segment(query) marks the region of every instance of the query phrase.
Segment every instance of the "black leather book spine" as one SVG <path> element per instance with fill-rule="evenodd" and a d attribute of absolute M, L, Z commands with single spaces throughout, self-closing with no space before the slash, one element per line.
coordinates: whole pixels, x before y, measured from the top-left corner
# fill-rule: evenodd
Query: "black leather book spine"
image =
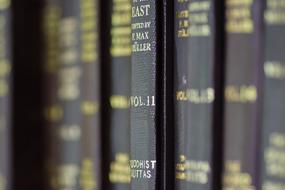
<path fill-rule="evenodd" d="M 219 109 L 215 109 L 214 105 L 221 106 L 214 103 L 216 96 L 216 84 L 220 79 L 214 75 L 221 74 L 217 69 L 221 69 L 222 62 L 219 56 L 221 56 L 217 43 L 216 35 L 219 35 L 220 28 L 216 28 L 216 24 L 219 20 L 216 11 L 217 2 L 209 0 L 194 0 L 192 1 L 177 1 L 176 6 L 176 57 L 175 83 L 176 85 L 175 93 L 176 109 L 176 145 L 177 149 L 176 154 L 176 185 L 178 189 L 194 189 L 200 190 L 213 189 L 213 157 L 214 159 L 213 150 L 216 145 L 214 142 L 214 129 L 217 127 L 215 122 L 220 119 L 221 114 L 214 114 L 214 111 L 219 111 Z"/>
<path fill-rule="evenodd" d="M 130 157 L 131 177 L 131 189 L 144 190 L 153 190 L 157 189 L 158 185 L 157 177 L 158 173 L 157 169 L 158 147 L 158 143 L 157 135 L 159 134 L 158 121 L 158 112 L 156 104 L 157 96 L 157 76 L 162 73 L 158 73 L 158 29 L 157 18 L 158 14 L 163 14 L 158 12 L 158 5 L 162 1 L 152 0 L 143 1 L 139 0 L 132 0 L 132 37 L 132 54 L 131 63 L 132 67 L 131 90 L 131 96 L 130 100 L 131 108 L 130 124 L 131 138 L 131 153 Z"/>
<path fill-rule="evenodd" d="M 265 34 L 265 39 L 264 43 L 265 47 L 264 53 L 265 57 L 263 68 L 265 76 L 264 80 L 263 107 L 263 114 L 262 119 L 263 123 L 262 136 L 263 137 L 261 151 L 262 155 L 261 176 L 261 190 L 278 190 L 285 189 L 285 164 L 284 160 L 285 152 L 285 131 L 284 124 L 285 120 L 284 116 L 285 110 L 284 102 L 285 88 L 285 57 L 284 52 L 285 37 L 284 39 L 285 25 L 284 14 L 285 10 L 284 1 L 274 1 L 266 0 L 266 8 L 264 12 Z"/>
<path fill-rule="evenodd" d="M 81 155 L 81 146 L 82 132 L 82 122 L 81 103 L 82 95 L 81 88 L 82 68 L 80 48 L 80 31 L 81 27 L 80 18 L 80 0 L 60 0 L 60 7 L 61 13 L 59 27 L 59 65 L 57 73 L 58 80 L 57 85 L 57 100 L 62 112 L 61 118 L 59 119 L 55 137 L 56 137 L 57 148 L 56 153 L 56 178 L 55 183 L 56 189 L 80 189 L 80 181 Z"/>
<path fill-rule="evenodd" d="M 45 141 L 45 147 L 47 151 L 45 161 L 46 163 L 45 168 L 45 172 L 46 176 L 45 185 L 47 189 L 54 189 L 55 166 L 56 146 L 56 141 L 55 143 L 56 136 L 57 122 L 61 115 L 61 110 L 57 102 L 56 94 L 57 90 L 57 72 L 59 64 L 59 54 L 58 52 L 59 48 L 58 43 L 59 45 L 59 24 L 60 14 L 59 5 L 57 0 L 49 0 L 44 2 L 43 9 L 42 17 L 43 21 L 42 23 L 43 43 L 43 99 L 44 119 Z"/>
<path fill-rule="evenodd" d="M 0 49 L 1 47 L 0 56 L 0 189 L 7 190 L 11 189 L 11 143 L 11 108 L 11 73 L 12 63 L 11 54 L 12 56 L 11 47 L 11 11 L 10 0 L 0 1 Z"/>
<path fill-rule="evenodd" d="M 82 130 L 81 137 L 81 160 L 80 183 L 80 189 L 85 190 L 95 190 L 100 189 L 101 185 L 101 134 L 100 105 L 100 73 L 101 61 L 99 43 L 99 0 L 80 0 L 80 23 L 81 35 L 80 33 L 81 55 L 80 53 L 82 68 L 81 93 Z"/>
<path fill-rule="evenodd" d="M 260 132 L 261 127 L 260 118 L 261 85 L 262 57 L 262 1 L 257 0 L 251 1 L 242 1 L 226 0 L 225 4 L 226 10 L 226 24 L 225 28 L 226 32 L 225 36 L 226 40 L 225 55 L 225 103 L 224 128 L 225 132 L 224 137 L 224 161 L 223 190 L 234 189 L 238 189 L 242 190 L 249 189 L 260 189 L 258 185 L 259 172 L 258 168 Z"/>
<path fill-rule="evenodd" d="M 110 91 L 108 103 L 110 117 L 109 130 L 109 148 L 108 148 L 110 160 L 109 161 L 108 175 L 109 187 L 110 190 L 126 190 L 130 189 L 130 170 L 129 163 L 130 141 L 130 115 L 129 102 L 131 82 L 131 0 L 111 0 L 111 24 L 110 31 L 111 42 L 109 50 L 109 53 L 111 57 L 109 69 L 110 75 Z"/>

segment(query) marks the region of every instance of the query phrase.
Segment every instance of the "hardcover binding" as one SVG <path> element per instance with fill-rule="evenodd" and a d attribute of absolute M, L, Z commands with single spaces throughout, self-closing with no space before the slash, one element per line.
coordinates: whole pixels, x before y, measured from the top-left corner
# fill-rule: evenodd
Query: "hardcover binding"
<path fill-rule="evenodd" d="M 213 180 L 219 180 L 219 176 L 213 176 L 214 170 L 213 165 L 213 161 L 216 157 L 213 150 L 217 150 L 215 146 L 219 146 L 216 140 L 214 129 L 222 129 L 217 124 L 221 121 L 220 98 L 215 95 L 220 95 L 221 85 L 221 80 L 220 76 L 222 67 L 220 46 L 221 41 L 217 41 L 219 35 L 222 29 L 216 27 L 217 22 L 220 22 L 221 16 L 215 10 L 222 4 L 212 1 L 194 1 L 189 2 L 185 1 L 177 1 L 176 4 L 176 54 L 176 60 L 175 81 L 176 120 L 176 187 L 179 189 L 212 189 L 218 185 Z"/>
<path fill-rule="evenodd" d="M 130 115 L 129 102 L 131 82 L 131 0 L 112 0 L 111 7 L 111 25 L 109 33 L 110 33 L 111 41 L 109 52 L 111 58 L 109 63 L 110 63 L 109 69 L 110 75 L 110 92 L 108 102 L 110 116 L 109 131 L 109 155 L 108 178 L 110 189 L 118 190 L 121 189 L 130 189 L 130 168 L 129 164 L 130 144 Z"/>
<path fill-rule="evenodd" d="M 99 36 L 100 36 L 99 29 L 100 24 L 99 9 L 100 5 L 98 0 L 80 0 L 80 41 L 81 49 L 80 53 L 82 68 L 81 93 L 81 109 L 82 117 L 81 160 L 80 183 L 80 189 L 86 190 L 93 189 L 101 189 L 101 115 L 100 109 L 101 105 L 100 101 L 101 97 L 100 87 L 101 83 L 100 79 L 101 63 Z"/>
<path fill-rule="evenodd" d="M 173 85 L 172 71 L 173 65 L 173 2 L 165 1 L 164 0 L 158 1 L 153 0 L 149 1 L 140 1 L 132 0 L 132 56 L 131 63 L 132 67 L 131 94 L 130 100 L 131 112 L 131 121 L 130 125 L 131 129 L 131 156 L 130 160 L 131 174 L 131 189 L 147 189 L 151 190 L 160 189 L 173 189 L 173 177 L 174 172 L 173 159 L 173 120 L 172 115 L 173 101 L 172 97 Z"/>
<path fill-rule="evenodd" d="M 11 189 L 11 141 L 11 89 L 12 91 L 11 84 L 11 75 L 12 61 L 11 54 L 12 56 L 11 47 L 11 12 L 10 14 L 11 8 L 11 2 L 9 0 L 0 2 L 0 40 L 1 44 L 0 63 L 0 87 L 1 85 L 0 92 L 0 189 L 4 189 L 7 190 Z"/>
<path fill-rule="evenodd" d="M 285 81 L 285 75 L 284 71 L 285 65 L 284 47 L 285 41 L 283 35 L 285 31 L 285 22 L 280 13 L 284 13 L 285 10 L 280 1 L 276 5 L 267 0 L 266 7 L 264 13 L 264 17 L 265 30 L 264 34 L 265 38 L 264 45 L 265 45 L 264 54 L 265 55 L 263 69 L 265 76 L 264 80 L 263 95 L 262 137 L 261 156 L 262 160 L 261 164 L 261 190 L 271 190 L 273 189 L 280 190 L 285 188 L 285 177 L 284 173 L 285 169 L 284 158 L 285 148 L 284 144 L 285 136 L 285 131 L 283 123 L 285 122 L 284 118 L 285 108 L 284 104 L 285 87 L 284 89 Z"/>
<path fill-rule="evenodd" d="M 56 157 L 56 143 L 55 141 L 56 137 L 57 121 L 60 119 L 61 111 L 58 105 L 56 93 L 57 93 L 57 74 L 59 63 L 59 52 L 58 54 L 59 46 L 59 25 L 60 13 L 59 2 L 55 0 L 44 1 L 43 10 L 43 25 L 42 29 L 43 35 L 43 95 L 44 123 L 46 135 L 45 138 L 45 147 L 47 151 L 45 161 L 45 175 L 46 173 L 45 185 L 47 189 L 53 189 L 56 187 L 54 185 Z"/>
<path fill-rule="evenodd" d="M 158 67 L 157 41 L 158 25 L 157 26 L 158 5 L 159 1 L 140 1 L 132 0 L 132 56 L 131 60 L 132 68 L 131 99 L 130 97 L 131 111 L 130 119 L 131 133 L 131 156 L 130 160 L 131 174 L 131 189 L 142 189 L 155 190 L 157 187 L 157 165 L 158 143 L 157 135 L 159 130 L 158 125 L 158 114 L 156 105 L 157 95 L 157 77 L 159 73 L 157 69 Z"/>
<path fill-rule="evenodd" d="M 187 137 L 186 132 L 188 125 L 188 101 L 186 95 L 187 90 L 189 87 L 189 82 L 188 69 L 189 61 L 188 50 L 189 44 L 188 42 L 190 33 L 189 30 L 189 10 L 188 12 L 189 1 L 182 1 L 176 0 L 174 5 L 175 11 L 175 17 L 174 22 L 175 26 L 175 30 L 174 45 L 175 43 L 174 57 L 175 61 L 174 62 L 174 98 L 175 132 L 175 188 L 180 190 L 185 189 L 187 184 L 185 172 L 186 150 L 186 139 Z"/>
<path fill-rule="evenodd" d="M 61 14 L 59 28 L 59 60 L 57 88 L 57 99 L 61 116 L 58 122 L 55 139 L 57 144 L 56 157 L 56 170 L 55 185 L 56 189 L 66 188 L 75 189 L 80 189 L 80 180 L 81 154 L 82 120 L 81 107 L 82 94 L 81 93 L 80 87 L 82 75 L 82 69 L 80 55 L 80 0 L 60 0 L 60 6 Z"/>
<path fill-rule="evenodd" d="M 226 66 L 225 83 L 225 104 L 224 127 L 225 132 L 224 137 L 224 162 L 223 189 L 237 188 L 242 189 L 259 189 L 258 182 L 259 175 L 258 164 L 258 156 L 260 129 L 260 109 L 261 91 L 262 47 L 262 37 L 261 39 L 262 31 L 262 1 L 234 1 L 228 0 L 225 2 L 226 8 L 226 45 L 225 62 Z M 235 12 L 245 11 L 249 13 L 239 17 Z M 235 180 L 237 179 L 245 179 L 243 180 Z"/>

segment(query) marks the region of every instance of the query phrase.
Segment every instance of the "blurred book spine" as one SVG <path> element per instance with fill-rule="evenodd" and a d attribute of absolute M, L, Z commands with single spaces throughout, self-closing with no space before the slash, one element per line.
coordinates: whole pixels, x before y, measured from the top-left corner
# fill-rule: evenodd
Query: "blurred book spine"
<path fill-rule="evenodd" d="M 108 149 L 110 158 L 108 171 L 109 171 L 108 177 L 110 185 L 110 190 L 130 189 L 130 168 L 129 163 L 130 141 L 130 115 L 129 102 L 131 82 L 131 0 L 112 0 L 111 5 L 111 21 L 110 34 L 111 40 L 109 52 L 111 57 L 110 62 L 110 92 L 109 99 L 110 115 L 109 132 L 110 148 Z"/>
<path fill-rule="evenodd" d="M 80 189 L 81 153 L 82 127 L 82 119 L 81 104 L 82 98 L 81 83 L 83 72 L 81 58 L 81 46 L 80 35 L 81 31 L 80 6 L 80 0 L 60 0 L 59 3 L 60 10 L 59 33 L 59 62 L 57 74 L 57 81 L 56 98 L 61 114 L 56 126 L 55 137 L 56 148 L 55 163 L 55 189 Z"/>
<path fill-rule="evenodd" d="M 175 95 L 174 104 L 175 113 L 174 111 L 175 125 L 175 188 L 179 190 L 187 189 L 187 177 L 185 168 L 186 156 L 186 141 L 187 137 L 186 132 L 189 125 L 189 117 L 188 113 L 189 109 L 188 104 L 187 92 L 189 88 L 189 81 L 188 70 L 190 58 L 188 55 L 189 43 L 188 44 L 190 34 L 189 25 L 190 25 L 189 16 L 189 1 L 187 0 L 183 1 L 179 0 L 175 0 L 174 9 L 175 7 L 175 16 L 174 20 L 175 28 L 175 34 L 174 40 L 175 48 L 174 53 L 175 57 L 174 64 L 174 91 Z"/>
<path fill-rule="evenodd" d="M 221 5 L 215 1 L 206 0 L 200 1 L 176 0 L 176 16 L 175 21 L 176 31 L 175 35 L 176 41 L 176 61 L 175 80 L 176 124 L 176 187 L 179 189 L 191 189 L 200 190 L 213 189 L 217 177 L 213 175 L 214 149 L 215 143 L 213 138 L 216 133 L 213 129 L 222 129 L 218 126 L 216 126 L 216 122 L 220 123 L 221 117 L 220 108 L 221 104 L 213 103 L 221 97 L 216 97 L 216 93 L 220 96 L 220 92 L 216 92 L 216 88 L 216 84 L 221 85 L 220 77 L 215 75 L 220 75 L 222 66 L 220 48 L 221 41 L 217 41 L 221 31 L 220 28 L 216 27 L 221 17 L 216 14 L 216 7 Z M 219 85 L 217 90 L 222 89 Z"/>
<path fill-rule="evenodd" d="M 82 77 L 81 84 L 81 110 L 82 114 L 81 153 L 80 190 L 96 190 L 101 188 L 101 133 L 100 92 L 100 73 L 101 61 L 99 43 L 99 26 L 100 22 L 99 11 L 99 0 L 80 0 L 80 29 L 81 31 L 80 35 L 81 51 L 80 58 L 81 56 Z"/>
<path fill-rule="evenodd" d="M 43 17 L 43 25 L 42 29 L 43 35 L 43 90 L 44 99 L 43 101 L 44 107 L 44 125 L 46 133 L 45 142 L 45 147 L 47 151 L 46 164 L 45 169 L 47 178 L 46 179 L 45 184 L 48 189 L 54 189 L 55 165 L 56 147 L 57 145 L 55 141 L 56 137 L 57 125 L 57 121 L 60 119 L 62 112 L 58 104 L 56 93 L 57 93 L 57 73 L 59 65 L 59 40 L 59 22 L 60 16 L 59 1 L 55 0 L 48 0 L 44 2 Z"/>
<path fill-rule="evenodd" d="M 12 160 L 11 153 L 11 129 L 11 100 L 12 88 L 11 86 L 12 82 L 12 78 L 11 74 L 12 68 L 11 35 L 11 28 L 12 24 L 11 15 L 11 4 L 10 0 L 2 0 L 0 3 L 0 56 L 0 189 L 6 190 L 10 190 L 12 185 L 11 180 L 11 158 Z"/>
<path fill-rule="evenodd" d="M 225 0 L 225 13 L 226 17 L 225 28 L 225 81 L 225 92 L 224 139 L 224 159 L 223 190 L 234 189 L 238 189 L 242 190 L 249 189 L 253 190 L 258 189 L 258 178 L 259 173 L 258 166 L 258 154 L 261 124 L 260 111 L 261 90 L 262 51 L 262 1 L 255 0 L 251 1 L 243 1 Z"/>
<path fill-rule="evenodd" d="M 262 119 L 263 123 L 262 138 L 263 139 L 261 151 L 262 155 L 261 180 L 262 190 L 280 190 L 285 189 L 285 130 L 284 126 L 285 118 L 284 116 L 285 112 L 284 98 L 285 94 L 285 59 L 284 48 L 285 40 L 284 36 L 285 30 L 285 21 L 284 17 L 285 9 L 285 1 L 283 0 L 277 1 L 267 0 L 263 18 L 264 18 L 265 29 L 264 33 L 265 39 L 264 43 L 265 47 L 264 53 L 265 57 L 263 68 L 264 74 L 265 74 L 263 92 L 263 114 Z"/>

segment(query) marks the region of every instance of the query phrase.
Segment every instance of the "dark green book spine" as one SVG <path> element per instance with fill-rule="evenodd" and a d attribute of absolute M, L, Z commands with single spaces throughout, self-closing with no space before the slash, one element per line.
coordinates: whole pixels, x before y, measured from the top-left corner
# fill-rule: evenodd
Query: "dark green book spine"
<path fill-rule="evenodd" d="M 177 149 L 176 154 L 176 187 L 179 189 L 194 189 L 200 190 L 213 189 L 213 156 L 214 141 L 213 137 L 214 133 L 215 121 L 221 118 L 214 118 L 214 110 L 218 112 L 218 109 L 214 109 L 215 93 L 215 82 L 216 67 L 221 68 L 220 58 L 216 56 L 220 56 L 219 49 L 216 43 L 216 36 L 219 31 L 216 25 L 218 18 L 215 10 L 217 5 L 216 1 L 206 0 L 194 0 L 192 1 L 177 1 L 176 6 L 176 55 L 176 83 L 175 95 L 176 107 L 176 145 Z"/>
<path fill-rule="evenodd" d="M 60 7 L 61 13 L 59 27 L 59 61 L 57 89 L 57 100 L 62 112 L 62 117 L 59 119 L 56 131 L 56 141 L 57 145 L 56 156 L 56 189 L 80 189 L 80 180 L 81 154 L 82 124 L 81 102 L 82 96 L 81 88 L 82 68 L 80 48 L 80 26 L 80 0 L 60 0 Z"/>
<path fill-rule="evenodd" d="M 157 76 L 162 73 L 158 73 L 158 40 L 157 36 L 158 30 L 157 18 L 158 14 L 162 14 L 162 12 L 158 12 L 158 5 L 161 1 L 151 0 L 142 1 L 132 0 L 132 57 L 131 62 L 132 68 L 131 91 L 131 99 L 130 97 L 131 109 L 130 123 L 131 131 L 131 156 L 130 160 L 131 174 L 131 189 L 144 190 L 153 190 L 157 189 L 159 183 L 157 179 L 158 171 L 157 172 L 158 146 L 158 134 L 160 134 L 158 124 L 158 119 L 159 115 L 156 104 L 157 96 L 157 85 L 158 80 Z"/>
<path fill-rule="evenodd" d="M 262 55 L 262 1 L 257 0 L 251 1 L 241 1 L 227 0 L 225 5 L 226 9 L 226 32 L 225 36 L 226 40 L 225 55 L 225 90 L 224 141 L 224 159 L 223 190 L 236 189 L 242 190 L 253 189 L 259 189 L 258 183 L 259 174 L 258 165 L 259 154 L 258 154 L 261 124 L 260 112 L 261 88 Z"/>
<path fill-rule="evenodd" d="M 43 102 L 44 110 L 44 123 L 46 135 L 45 140 L 45 147 L 47 151 L 46 155 L 47 155 L 45 162 L 46 162 L 45 170 L 46 178 L 45 184 L 48 189 L 54 189 L 55 166 L 56 146 L 56 141 L 55 143 L 56 136 L 57 122 L 61 116 L 61 110 L 57 102 L 58 102 L 56 97 L 57 89 L 57 74 L 59 63 L 59 54 L 58 52 L 59 48 L 58 43 L 59 45 L 59 24 L 60 14 L 59 5 L 57 0 L 50 0 L 44 2 L 43 17 L 43 25 L 42 29 L 43 35 L 43 75 L 43 90 L 44 98 Z"/>
<path fill-rule="evenodd" d="M 80 0 L 80 23 L 81 35 L 80 39 L 81 43 L 81 55 L 80 53 L 82 68 L 81 95 L 82 128 L 81 139 L 81 160 L 80 183 L 80 189 L 85 190 L 95 190 L 100 189 L 101 185 L 101 132 L 100 109 L 100 64 L 101 62 L 99 48 L 99 5 L 97 0 Z"/>
<path fill-rule="evenodd" d="M 285 53 L 284 55 L 285 40 L 284 36 L 285 30 L 285 23 L 284 16 L 285 10 L 284 1 L 274 1 L 266 0 L 266 8 L 264 13 L 265 33 L 265 51 L 265 58 L 263 67 L 265 76 L 264 82 L 263 105 L 263 113 L 262 146 L 261 150 L 262 154 L 261 179 L 261 190 L 280 190 L 285 189 L 285 130 L 284 126 L 285 118 L 284 116 L 285 112 L 284 95 L 285 97 Z"/>
<path fill-rule="evenodd" d="M 111 57 L 110 64 L 110 89 L 109 102 L 110 112 L 109 135 L 110 143 L 109 141 L 110 148 L 108 149 L 110 158 L 108 171 L 109 189 L 116 190 L 126 190 L 130 189 L 130 170 L 129 163 L 130 141 L 130 115 L 129 102 L 131 82 L 131 0 L 112 0 L 111 7 L 111 24 L 110 31 L 111 41 L 109 53 Z"/>
<path fill-rule="evenodd" d="M 11 151 L 12 153 L 11 146 L 11 119 L 10 121 L 11 113 L 11 71 L 12 63 L 11 54 L 12 56 L 11 47 L 11 23 L 10 0 L 0 1 L 0 49 L 1 47 L 0 56 L 0 189 L 7 190 L 11 190 Z"/>

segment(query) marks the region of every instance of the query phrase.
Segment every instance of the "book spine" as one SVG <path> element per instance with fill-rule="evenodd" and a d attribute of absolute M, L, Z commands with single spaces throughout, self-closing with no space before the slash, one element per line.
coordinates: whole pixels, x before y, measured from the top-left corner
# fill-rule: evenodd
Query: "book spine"
<path fill-rule="evenodd" d="M 284 115 L 285 111 L 284 101 L 285 89 L 285 65 L 284 48 L 285 40 L 283 36 L 285 31 L 284 12 L 285 12 L 284 1 L 277 1 L 273 4 L 271 0 L 266 0 L 266 8 L 264 12 L 265 36 L 265 54 L 265 58 L 263 68 L 265 74 L 263 92 L 263 113 L 262 144 L 261 151 L 262 155 L 261 176 L 261 190 L 280 190 L 285 188 L 285 165 L 284 161 L 285 149 L 285 130 L 283 124 L 285 121 Z"/>
<path fill-rule="evenodd" d="M 80 189 L 85 190 L 93 190 L 100 189 L 101 185 L 101 132 L 100 109 L 100 63 L 101 63 L 99 47 L 99 7 L 99 1 L 95 0 L 80 0 L 80 25 L 81 35 L 80 39 L 81 47 L 81 55 L 80 53 L 82 68 L 81 93 L 82 130 L 81 137 L 81 160 L 80 183 Z"/>
<path fill-rule="evenodd" d="M 175 97 L 174 101 L 175 117 L 175 188 L 179 190 L 186 189 L 187 182 L 185 173 L 186 149 L 186 130 L 188 126 L 188 103 L 186 95 L 187 89 L 189 88 L 188 63 L 189 65 L 188 48 L 188 42 L 190 34 L 189 25 L 189 10 L 188 12 L 189 1 L 184 1 L 176 0 L 174 5 L 175 11 L 175 17 L 174 21 L 175 27 L 175 48 L 174 53 L 175 57 L 174 64 L 174 89 Z"/>
<path fill-rule="evenodd" d="M 130 170 L 129 163 L 130 141 L 130 115 L 129 102 L 131 82 L 131 0 L 112 0 L 111 7 L 111 18 L 110 37 L 111 35 L 110 54 L 111 58 L 110 63 L 110 91 L 109 100 L 110 114 L 109 133 L 110 142 L 109 155 L 110 159 L 109 166 L 109 172 L 108 177 L 110 185 L 110 189 L 118 190 L 121 189 L 130 189 Z"/>
<path fill-rule="evenodd" d="M 130 157 L 131 177 L 131 189 L 155 190 L 158 186 L 157 171 L 157 161 L 159 150 L 158 134 L 160 134 L 158 126 L 158 116 L 159 116 L 156 104 L 157 94 L 158 96 L 157 89 L 158 80 L 157 76 L 159 75 L 158 68 L 158 37 L 157 35 L 158 31 L 157 18 L 159 1 L 151 0 L 142 1 L 132 0 L 132 18 L 131 22 L 132 26 L 132 55 L 131 62 L 132 68 L 131 91 L 131 96 L 130 100 L 131 108 L 130 124 L 131 130 L 131 153 Z"/>
<path fill-rule="evenodd" d="M 178 111 L 177 112 L 177 124 L 182 128 L 182 132 L 177 126 L 177 145 L 181 150 L 176 153 L 176 178 L 178 189 L 212 189 L 213 179 L 213 169 L 212 164 L 214 115 L 213 111 L 215 98 L 215 83 L 214 85 L 216 60 L 215 56 L 220 56 L 216 53 L 215 42 L 215 37 L 216 33 L 215 26 L 216 22 L 215 11 L 215 2 L 210 0 L 194 0 L 190 2 L 186 1 L 177 1 L 178 10 L 176 22 L 177 31 L 176 35 L 177 41 L 177 52 L 182 55 L 176 57 L 177 70 L 180 75 L 177 75 L 177 80 L 176 99 Z"/>
<path fill-rule="evenodd" d="M 82 123 L 81 102 L 82 96 L 80 87 L 82 75 L 82 66 L 80 56 L 80 0 L 60 0 L 60 7 L 61 13 L 59 27 L 59 60 L 57 91 L 57 100 L 62 113 L 61 118 L 59 119 L 56 131 L 56 141 L 57 145 L 56 156 L 56 189 L 80 189 L 80 181 L 81 155 Z"/>
<path fill-rule="evenodd" d="M 260 84 L 262 65 L 261 41 L 262 29 L 262 1 L 255 0 L 253 1 L 236 1 L 228 0 L 225 2 L 226 12 L 226 24 L 225 28 L 226 32 L 225 36 L 226 40 L 225 59 L 225 97 L 224 134 L 224 159 L 223 190 L 234 189 L 259 189 L 258 180 L 259 176 L 258 163 L 258 148 L 260 132 L 260 113 L 259 108 L 261 97 L 260 88 Z"/>
<path fill-rule="evenodd" d="M 215 99 L 214 78 L 215 56 L 216 56 L 214 43 L 215 37 L 215 19 L 214 10 L 215 0 L 206 0 L 202 1 L 198 0 L 194 0 L 189 3 L 189 28 L 188 51 L 187 55 L 189 60 L 187 70 L 188 68 L 188 88 L 186 94 L 188 101 L 188 114 L 187 112 L 188 125 L 185 132 L 185 151 L 186 159 L 185 163 L 187 187 L 191 189 L 200 190 L 208 190 L 212 189 L 212 182 L 213 178 L 212 173 L 213 169 L 212 164 L 213 141 L 212 137 L 213 131 L 213 104 Z M 201 17 L 206 18 L 201 20 Z"/>
<path fill-rule="evenodd" d="M 11 47 L 11 12 L 10 0 L 0 1 L 0 46 L 1 50 L 0 57 L 0 114 L 0 189 L 6 190 L 10 190 L 11 188 L 11 141 L 10 143 L 11 137 L 11 102 L 11 71 L 12 63 L 11 54 L 12 56 Z"/>
<path fill-rule="evenodd" d="M 61 110 L 57 102 L 56 94 L 57 90 L 57 74 L 59 63 L 59 56 L 58 52 L 59 48 L 58 43 L 59 45 L 59 24 L 60 14 L 59 5 L 57 0 L 52 0 L 44 2 L 43 17 L 43 49 L 44 50 L 43 57 L 44 62 L 43 67 L 43 90 L 44 98 L 43 102 L 44 110 L 44 123 L 46 134 L 45 144 L 47 152 L 46 164 L 45 169 L 46 176 L 45 184 L 48 189 L 54 189 L 55 166 L 56 144 L 55 139 L 57 123 L 60 118 L 61 114 Z"/>

